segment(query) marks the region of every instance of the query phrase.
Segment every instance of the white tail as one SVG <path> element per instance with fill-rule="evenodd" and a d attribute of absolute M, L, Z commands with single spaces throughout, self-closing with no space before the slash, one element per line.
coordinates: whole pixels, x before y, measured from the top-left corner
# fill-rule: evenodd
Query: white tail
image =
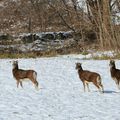
<path fill-rule="evenodd" d="M 33 78 L 36 79 L 37 79 L 37 74 L 34 70 L 33 74 Z"/>

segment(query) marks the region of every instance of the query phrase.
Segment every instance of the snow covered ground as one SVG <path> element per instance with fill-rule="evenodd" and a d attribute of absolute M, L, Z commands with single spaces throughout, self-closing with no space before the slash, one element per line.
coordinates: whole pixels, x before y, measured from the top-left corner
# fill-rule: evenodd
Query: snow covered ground
<path fill-rule="evenodd" d="M 16 87 L 16 82 L 12 75 L 12 66 L 11 59 L 0 59 L 0 120 L 120 120 L 120 95 L 114 82 L 110 77 L 109 68 L 109 61 L 105 60 L 83 60 L 72 57 L 58 57 L 54 58 L 48 58 L 26 59 L 18 59 L 20 68 L 25 69 L 35 69 L 38 73 L 38 80 L 41 88 L 38 92 L 30 82 L 23 82 L 24 89 Z M 79 62 L 83 63 L 83 68 L 100 73 L 102 77 L 102 81 L 104 86 L 105 92 L 104 94 L 99 93 L 96 88 L 96 87 L 91 84 L 90 85 L 91 92 L 83 93 L 83 86 L 81 82 L 75 69 L 75 62 Z M 116 64 L 120 69 L 120 62 L 116 60 Z"/>

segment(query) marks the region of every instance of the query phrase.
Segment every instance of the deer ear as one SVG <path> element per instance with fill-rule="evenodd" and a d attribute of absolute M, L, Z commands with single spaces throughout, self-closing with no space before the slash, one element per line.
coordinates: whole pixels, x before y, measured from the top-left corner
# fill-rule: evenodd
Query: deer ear
<path fill-rule="evenodd" d="M 112 60 L 111 59 L 112 63 L 116 62 L 113 60 Z"/>

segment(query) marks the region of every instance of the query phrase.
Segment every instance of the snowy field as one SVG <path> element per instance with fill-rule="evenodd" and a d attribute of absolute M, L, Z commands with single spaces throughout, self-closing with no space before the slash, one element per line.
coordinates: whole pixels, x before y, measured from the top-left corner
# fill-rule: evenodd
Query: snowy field
<path fill-rule="evenodd" d="M 105 60 L 81 60 L 74 57 L 58 57 L 54 58 L 50 58 L 28 59 L 19 59 L 19 67 L 23 69 L 33 69 L 37 71 L 38 75 L 38 79 L 40 87 L 40 90 L 38 91 L 35 89 L 31 82 L 23 82 L 24 88 L 19 87 L 18 89 L 16 86 L 16 82 L 12 75 L 12 64 L 10 59 L 1 59 L 0 62 L 0 120 L 120 120 L 120 94 L 113 80 L 111 79 L 109 69 L 109 61 Z M 101 74 L 102 78 L 102 82 L 104 86 L 105 92 L 104 94 L 99 93 L 96 87 L 90 84 L 90 88 L 91 92 L 84 93 L 82 83 L 79 79 L 78 74 L 75 68 L 75 62 L 82 62 L 83 68 L 89 70 L 97 72 Z M 116 61 L 117 68 L 120 68 L 120 62 Z"/>

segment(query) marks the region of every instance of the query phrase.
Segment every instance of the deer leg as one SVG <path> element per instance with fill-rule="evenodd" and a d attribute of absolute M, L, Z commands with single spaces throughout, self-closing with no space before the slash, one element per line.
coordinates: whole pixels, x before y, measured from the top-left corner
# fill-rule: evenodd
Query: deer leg
<path fill-rule="evenodd" d="M 102 84 L 99 86 L 101 87 L 103 94 L 104 92 L 104 88 Z"/>
<path fill-rule="evenodd" d="M 118 88 L 120 91 L 120 81 L 118 81 Z"/>
<path fill-rule="evenodd" d="M 35 82 L 34 85 L 35 83 L 35 87 L 38 91 L 39 90 L 38 87 L 38 82 L 36 80 Z"/>
<path fill-rule="evenodd" d="M 23 89 L 23 87 L 22 80 L 21 82 L 20 80 L 20 84 Z"/>
<path fill-rule="evenodd" d="M 100 81 L 99 86 L 101 89 L 104 94 L 104 89 L 102 84 L 101 83 Z"/>
<path fill-rule="evenodd" d="M 37 80 L 31 79 L 33 80 L 31 80 L 33 84 L 34 84 L 36 89 L 38 90 L 38 84 Z"/>
<path fill-rule="evenodd" d="M 17 89 L 19 86 L 19 81 L 17 81 Z"/>
<path fill-rule="evenodd" d="M 89 85 L 90 84 L 86 83 L 88 90 L 88 92 L 90 92 Z"/>
<path fill-rule="evenodd" d="M 83 82 L 84 90 L 85 93 L 85 82 Z"/>
<path fill-rule="evenodd" d="M 118 88 L 120 91 L 120 83 L 119 85 L 120 81 L 118 79 Z"/>
<path fill-rule="evenodd" d="M 119 81 L 117 80 L 115 80 L 116 86 L 117 84 L 118 89 L 120 89 L 119 85 Z"/>
<path fill-rule="evenodd" d="M 101 92 L 101 90 L 98 84 L 93 82 L 93 84 L 97 87 L 100 92 Z"/>

